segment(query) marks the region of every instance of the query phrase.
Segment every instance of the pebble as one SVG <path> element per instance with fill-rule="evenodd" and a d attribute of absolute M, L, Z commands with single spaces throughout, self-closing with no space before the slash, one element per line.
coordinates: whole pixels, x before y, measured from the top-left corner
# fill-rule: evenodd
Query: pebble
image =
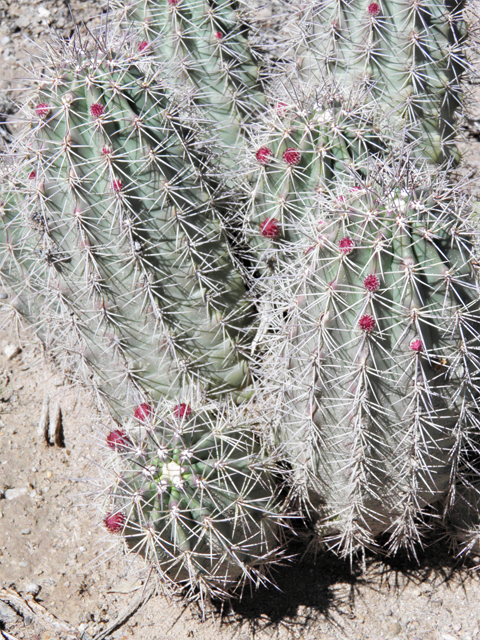
<path fill-rule="evenodd" d="M 32 582 L 25 585 L 24 592 L 35 597 L 39 594 L 41 590 L 41 586 L 36 583 Z"/>
<path fill-rule="evenodd" d="M 0 619 L 4 624 L 9 624 L 17 622 L 20 618 L 14 610 L 8 605 L 2 601 L 0 601 Z"/>
<path fill-rule="evenodd" d="M 30 528 L 26 528 L 26 529 L 21 530 L 21 535 L 29 535 L 31 534 L 31 530 Z"/>
<path fill-rule="evenodd" d="M 399 622 L 397 621 L 398 622 L 393 622 L 389 624 L 387 630 L 388 636 L 393 637 L 397 636 L 398 635 L 402 632 L 402 628 Z"/>
<path fill-rule="evenodd" d="M 0 44 L 4 46 L 8 45 L 11 41 L 11 39 L 10 37 L 6 35 L 7 36 L 2 37 L 0 41 Z M 3 299 L 9 297 L 5 294 L 3 292 L 0 296 Z"/>
<path fill-rule="evenodd" d="M 24 568 L 28 567 L 28 562 L 24 561 L 20 561 L 19 564 L 20 567 Z"/>
<path fill-rule="evenodd" d="M 46 18 L 50 17 L 51 13 L 47 8 L 41 5 L 38 8 L 38 14 L 40 17 L 41 18 Z"/>
<path fill-rule="evenodd" d="M 19 346 L 11 344 L 7 344 L 4 348 L 4 353 L 6 356 L 8 360 L 10 360 L 21 352 L 21 348 Z"/>
<path fill-rule="evenodd" d="M 13 500 L 17 498 L 27 494 L 28 492 L 29 491 L 27 487 L 18 487 L 20 488 L 7 489 L 5 492 L 5 499 L 8 500 Z"/>

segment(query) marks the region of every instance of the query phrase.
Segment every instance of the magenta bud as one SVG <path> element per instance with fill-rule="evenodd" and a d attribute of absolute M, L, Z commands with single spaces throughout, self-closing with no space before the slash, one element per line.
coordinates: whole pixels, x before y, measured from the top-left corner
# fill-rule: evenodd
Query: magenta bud
<path fill-rule="evenodd" d="M 368 291 L 373 292 L 377 291 L 380 285 L 380 283 L 378 278 L 375 274 L 371 274 L 367 276 L 366 276 L 363 282 L 364 286 Z"/>
<path fill-rule="evenodd" d="M 375 320 L 371 315 L 365 314 L 360 318 L 359 322 L 359 326 L 361 330 L 368 333 L 372 332 L 375 328 L 376 324 Z"/>
<path fill-rule="evenodd" d="M 410 345 L 410 349 L 413 351 L 418 352 L 422 351 L 422 343 L 420 339 L 415 339 L 411 341 Z"/>
<path fill-rule="evenodd" d="M 272 155 L 272 151 L 268 147 L 262 146 L 264 147 L 259 148 L 256 153 L 255 156 L 257 160 L 260 164 L 264 165 L 268 164 Z"/>
<path fill-rule="evenodd" d="M 151 405 L 146 403 L 143 403 L 136 407 L 134 414 L 134 418 L 142 422 L 144 422 L 149 419 L 149 418 L 153 412 L 153 409 Z"/>
<path fill-rule="evenodd" d="M 42 119 L 46 119 L 50 113 L 50 106 L 45 103 L 39 103 L 35 108 L 35 112 L 38 117 Z"/>
<path fill-rule="evenodd" d="M 294 148 L 288 148 L 283 154 L 283 159 L 288 165 L 293 166 L 297 165 L 300 161 L 301 157 L 301 154 L 299 150 Z"/>
<path fill-rule="evenodd" d="M 274 239 L 278 239 L 280 235 L 281 228 L 278 220 L 274 218 L 267 218 L 262 222 L 260 224 L 260 231 L 262 236 L 267 238 Z"/>
<path fill-rule="evenodd" d="M 118 513 L 110 513 L 104 518 L 103 522 L 108 531 L 112 533 L 117 533 L 121 532 L 124 526 L 125 522 L 125 516 L 120 512 Z"/>
<path fill-rule="evenodd" d="M 91 116 L 95 118 L 99 118 L 103 115 L 104 111 L 104 107 L 102 104 L 98 103 L 93 103 L 90 108 L 90 112 Z"/>
<path fill-rule="evenodd" d="M 175 417 L 180 418 L 188 417 L 191 413 L 192 411 L 191 406 L 185 403 L 181 403 L 181 404 L 175 406 L 174 409 L 174 413 Z"/>
<path fill-rule="evenodd" d="M 349 254 L 354 250 L 355 246 L 354 241 L 349 237 L 345 237 L 340 240 L 340 241 L 338 245 L 340 250 L 344 255 L 348 255 Z"/>
<path fill-rule="evenodd" d="M 107 446 L 112 449 L 116 451 L 127 448 L 132 445 L 131 441 L 123 430 L 114 430 L 109 433 L 106 439 Z"/>

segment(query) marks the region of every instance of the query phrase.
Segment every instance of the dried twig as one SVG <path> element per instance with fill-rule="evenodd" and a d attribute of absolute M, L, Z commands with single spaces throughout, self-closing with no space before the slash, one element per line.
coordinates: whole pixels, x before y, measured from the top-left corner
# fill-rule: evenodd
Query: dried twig
<path fill-rule="evenodd" d="M 27 601 L 14 590 L 2 588 L 0 591 L 0 599 L 10 605 L 24 618 L 29 617 L 46 629 L 58 632 L 62 632 L 77 636 L 80 634 L 78 629 L 66 622 L 59 619 L 39 603 L 32 598 Z"/>

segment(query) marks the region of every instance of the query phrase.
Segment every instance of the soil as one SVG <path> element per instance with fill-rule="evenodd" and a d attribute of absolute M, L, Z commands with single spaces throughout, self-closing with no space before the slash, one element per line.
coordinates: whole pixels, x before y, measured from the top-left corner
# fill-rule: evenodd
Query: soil
<path fill-rule="evenodd" d="M 110 425 L 108 416 L 99 414 L 85 389 L 70 385 L 44 354 L 41 346 L 28 333 L 9 326 L 0 330 L 0 637 L 29 640 L 111 638 L 117 640 L 203 640 L 214 636 L 219 640 L 286 640 L 394 638 L 401 640 L 469 640 L 480 637 L 480 581 L 476 558 L 464 563 L 454 557 L 443 540 L 421 550 L 417 559 L 405 557 L 387 560 L 367 558 L 364 563 L 351 565 L 325 553 L 294 558 L 272 576 L 277 587 L 261 587 L 226 605 L 221 613 L 214 607 L 204 622 L 197 607 L 163 593 L 141 561 L 122 556 L 113 537 L 105 535 L 89 494 L 95 484 L 96 466 L 100 462 L 99 443 Z M 18 89 L 24 86 L 29 57 L 51 39 L 51 29 L 70 37 L 74 28 L 71 12 L 91 29 L 100 22 L 98 2 L 49 0 L 0 0 L 0 82 L 4 111 L 9 109 Z M 59 402 L 63 431 L 57 445 L 47 444 L 38 426 L 48 397 L 52 416 Z M 478 162 L 479 143 L 471 136 L 464 145 L 471 166 Z M 470 122 L 472 135 L 480 125 L 474 116 Z M 300 543 L 290 546 L 292 554 L 304 551 Z M 108 631 L 117 619 L 118 629 Z"/>

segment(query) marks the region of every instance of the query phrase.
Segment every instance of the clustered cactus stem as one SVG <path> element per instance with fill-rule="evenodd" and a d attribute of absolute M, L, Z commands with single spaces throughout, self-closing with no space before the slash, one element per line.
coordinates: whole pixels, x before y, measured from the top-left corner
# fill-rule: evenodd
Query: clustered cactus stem
<path fill-rule="evenodd" d="M 7 320 L 27 321 L 68 373 L 88 385 L 118 423 L 105 437 L 105 481 L 101 492 L 105 530 L 148 561 L 167 580 L 202 598 L 225 596 L 240 581 L 266 582 L 267 568 L 281 556 L 281 533 L 290 514 L 300 508 L 312 518 L 317 536 L 340 554 L 351 557 L 365 547 L 393 553 L 404 547 L 414 551 L 434 522 L 442 523 L 466 553 L 478 546 L 480 537 L 479 478 L 480 422 L 478 417 L 480 324 L 476 216 L 468 182 L 454 172 L 461 158 L 456 145 L 465 101 L 462 84 L 475 40 L 466 20 L 470 7 L 453 0 L 406 1 L 314 0 L 290 10 L 289 40 L 280 56 L 263 56 L 252 45 L 238 5 L 229 0 L 115 0 L 110 26 L 84 42 L 74 40 L 55 49 L 18 114 L 25 125 L 4 156 L 1 181 L 0 272 L 3 311 Z"/>

